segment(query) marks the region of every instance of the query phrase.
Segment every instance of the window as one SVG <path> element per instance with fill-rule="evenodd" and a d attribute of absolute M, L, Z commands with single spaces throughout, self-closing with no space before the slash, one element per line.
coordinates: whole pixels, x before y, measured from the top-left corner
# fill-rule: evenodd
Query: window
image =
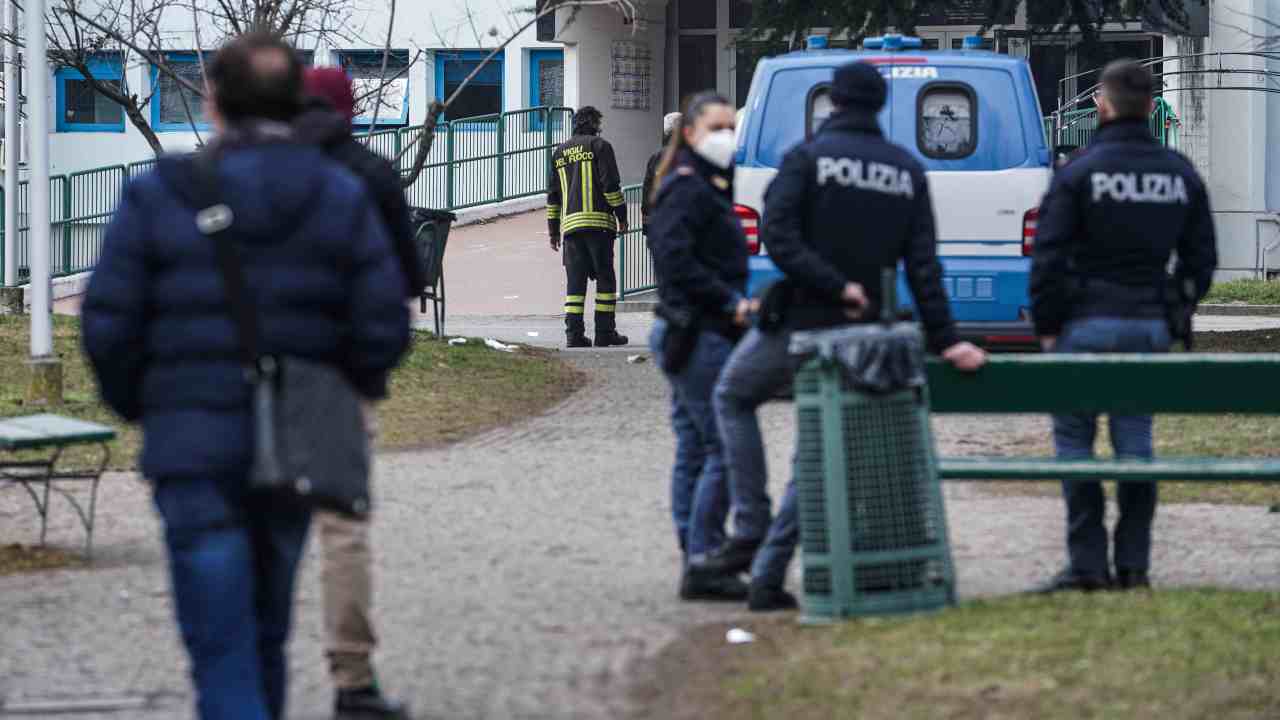
<path fill-rule="evenodd" d="M 717 8 L 718 2 L 714 0 L 680 0 L 678 8 L 680 30 L 713 30 L 717 28 Z"/>
<path fill-rule="evenodd" d="M 467 85 L 451 105 L 448 114 L 448 120 L 499 114 L 503 107 L 503 56 L 499 54 L 489 61 Z M 490 51 L 435 51 L 435 71 L 436 97 L 442 101 L 451 96 L 488 56 Z"/>
<path fill-rule="evenodd" d="M 1059 103 L 1067 98 L 1059 98 L 1060 81 L 1066 76 L 1067 46 L 1062 44 L 1032 44 L 1030 50 L 1030 63 L 1042 111 L 1046 115 L 1051 114 L 1059 107 Z"/>
<path fill-rule="evenodd" d="M 977 131 L 976 122 L 976 95 L 970 86 L 957 83 L 935 83 L 926 86 L 920 94 L 918 104 L 917 140 L 920 151 L 928 157 L 938 159 L 958 159 L 972 154 L 976 146 Z"/>
<path fill-rule="evenodd" d="M 995 42 L 993 38 L 983 37 L 981 40 L 980 50 L 995 51 Z M 963 49 L 963 38 L 951 38 L 951 50 L 959 50 Z"/>
<path fill-rule="evenodd" d="M 152 80 L 155 94 L 152 100 L 152 128 L 160 132 L 185 131 L 189 132 L 194 128 L 205 131 L 210 128 L 205 109 L 204 98 L 191 90 L 187 83 L 201 89 L 204 85 L 204 75 L 199 58 L 195 51 L 165 53 L 165 63 L 172 73 L 166 72 L 155 66 L 151 68 Z M 203 57 L 206 64 L 212 61 L 212 53 L 205 52 Z M 182 81 L 172 76 L 177 75 Z"/>
<path fill-rule="evenodd" d="M 363 51 L 343 51 L 338 54 L 339 64 L 351 78 L 356 102 L 353 124 L 358 127 L 366 127 L 374 122 L 375 116 L 378 126 L 407 127 L 409 113 L 410 55 L 408 50 L 392 50 L 386 54 L 385 75 L 383 69 L 384 51 L 379 50 Z"/>
<path fill-rule="evenodd" d="M 752 3 L 748 0 L 732 0 L 730 7 L 730 27 L 736 29 L 750 27 L 752 16 Z"/>
<path fill-rule="evenodd" d="M 681 104 L 691 96 L 700 92 L 717 89 L 717 44 L 715 35 L 691 35 L 679 37 L 679 54 L 678 63 L 679 67 L 678 90 Z"/>
<path fill-rule="evenodd" d="M 830 95 L 830 85 L 825 83 L 816 86 L 811 90 L 806 109 L 806 139 L 811 138 L 834 112 L 834 104 Z"/>
<path fill-rule="evenodd" d="M 91 82 L 79 70 L 64 68 L 57 71 L 55 75 L 57 102 L 56 131 L 61 132 L 123 132 L 125 128 L 124 114 L 121 106 L 96 90 Z M 118 89 L 123 89 L 122 63 L 119 54 L 105 53 L 91 57 L 87 63 L 92 79 Z"/>
<path fill-rule="evenodd" d="M 555 40 L 556 30 L 556 17 L 557 13 L 552 12 L 538 17 L 536 28 L 536 39 L 540 42 L 551 42 Z M 540 13 L 544 11 L 550 3 L 546 0 L 537 0 L 535 7 L 536 12 Z"/>
<path fill-rule="evenodd" d="M 935 51 L 939 49 L 940 45 L 939 38 L 935 37 L 927 37 L 921 39 L 922 45 L 922 50 L 931 51 Z"/>

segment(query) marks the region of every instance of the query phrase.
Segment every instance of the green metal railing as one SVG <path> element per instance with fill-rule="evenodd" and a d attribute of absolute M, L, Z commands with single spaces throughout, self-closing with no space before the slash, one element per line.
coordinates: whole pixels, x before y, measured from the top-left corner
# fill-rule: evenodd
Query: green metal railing
<path fill-rule="evenodd" d="M 1061 128 L 1055 128 L 1055 116 L 1046 116 L 1043 120 L 1045 134 L 1050 146 L 1067 145 L 1083 147 L 1091 141 L 1098 127 L 1097 112 L 1095 108 L 1086 108 L 1061 112 Z M 1157 97 L 1156 105 L 1150 117 L 1150 127 L 1153 137 L 1166 147 L 1179 148 L 1180 122 L 1171 106 L 1163 97 Z"/>
<path fill-rule="evenodd" d="M 454 210 L 546 193 L 549 159 L 556 145 L 568 139 L 572 131 L 573 109 L 558 107 L 539 107 L 440 123 L 424 170 L 406 192 L 410 205 L 438 209 Z M 124 165 L 115 165 L 50 178 L 51 218 L 51 270 L 54 278 L 92 270 L 99 258 L 104 230 L 120 199 L 126 181 L 154 168 L 155 159 Z M 361 135 L 375 152 L 393 161 L 404 176 L 409 174 L 417 151 L 414 142 L 423 132 L 423 126 L 418 126 Z M 19 210 L 17 254 L 19 283 L 25 283 L 29 274 L 28 182 L 19 182 Z M 0 201 L 0 240 L 3 236 L 3 205 Z M 0 241 L 0 269 L 4 264 L 3 245 Z M 638 189 L 635 227 L 638 233 Z"/>
<path fill-rule="evenodd" d="M 647 239 L 642 228 L 641 204 L 642 200 L 642 185 L 633 185 L 622 188 L 628 210 L 628 231 L 621 236 L 619 246 L 619 262 L 618 275 L 619 297 L 625 300 L 627 296 L 654 289 L 657 285 L 655 270 Z"/>

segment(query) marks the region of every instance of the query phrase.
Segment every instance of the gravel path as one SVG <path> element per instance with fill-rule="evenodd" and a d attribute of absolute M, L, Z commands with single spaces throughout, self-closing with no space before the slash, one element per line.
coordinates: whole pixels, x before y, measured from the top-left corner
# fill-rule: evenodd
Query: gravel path
<path fill-rule="evenodd" d="M 410 699 L 419 718 L 613 718 L 627 715 L 626 690 L 640 663 L 688 625 L 741 617 L 737 607 L 681 604 L 675 597 L 678 559 L 668 516 L 666 474 L 673 443 L 665 421 L 666 389 L 652 364 L 627 364 L 627 352 L 566 352 L 590 377 L 590 386 L 548 415 L 441 450 L 381 456 L 378 465 L 378 623 L 384 635 L 378 662 L 385 687 Z M 0 578 L 0 695 L 12 702 L 41 698 L 150 697 L 151 709 L 75 718 L 189 718 L 190 692 L 168 598 L 163 548 L 145 487 L 130 475 L 110 476 L 101 508 L 97 559 L 92 568 Z M 962 594 L 968 597 L 1015 592 L 1052 571 L 1061 563 L 1062 509 L 1056 499 L 988 496 L 975 486 L 948 486 L 948 508 Z M 1280 588 L 1280 518 L 1251 507 L 1178 506 L 1162 509 L 1157 525 L 1156 583 L 1164 585 L 1212 584 L 1246 588 Z M 300 579 L 299 607 L 292 652 L 291 718 L 324 719 L 331 695 L 322 660 L 317 563 L 313 546 Z M 942 453 L 991 453 L 1048 431 L 1042 419 L 948 417 L 936 424 Z M 24 495 L 0 489 L 0 535 L 4 542 L 29 541 L 36 533 Z M 775 485 L 791 451 L 790 406 L 776 404 L 764 412 Z M 81 538 L 61 505 L 50 538 L 68 546 Z"/>

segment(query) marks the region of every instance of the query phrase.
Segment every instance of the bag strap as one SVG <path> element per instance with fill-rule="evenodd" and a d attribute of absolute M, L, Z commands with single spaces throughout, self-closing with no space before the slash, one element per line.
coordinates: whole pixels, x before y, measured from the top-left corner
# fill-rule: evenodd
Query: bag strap
<path fill-rule="evenodd" d="M 217 263 L 240 339 L 240 353 L 246 369 L 260 370 L 260 331 L 257 316 L 251 304 L 237 247 L 229 232 L 234 222 L 234 214 L 223 198 L 217 170 L 217 158 L 213 152 L 206 150 L 195 155 L 191 161 L 192 177 L 198 210 L 195 217 L 197 228 L 213 242 Z"/>

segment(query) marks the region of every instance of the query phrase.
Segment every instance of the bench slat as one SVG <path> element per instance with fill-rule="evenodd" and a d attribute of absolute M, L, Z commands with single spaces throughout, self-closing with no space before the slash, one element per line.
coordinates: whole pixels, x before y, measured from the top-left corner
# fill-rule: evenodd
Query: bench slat
<path fill-rule="evenodd" d="M 0 450 L 16 450 L 110 441 L 116 437 L 116 431 L 109 426 L 53 414 L 39 414 L 0 421 Z"/>
<path fill-rule="evenodd" d="M 1193 458 L 1159 459 L 1152 461 L 1128 460 L 1058 460 L 1054 458 L 941 458 L 938 463 L 941 477 L 948 480 L 1110 480 L 1130 482 L 1148 482 L 1153 480 L 1206 481 L 1240 480 L 1264 482 L 1280 482 L 1280 459 L 1231 459 Z"/>
<path fill-rule="evenodd" d="M 927 366 L 931 411 L 939 413 L 1106 413 L 1129 414 L 1175 413 L 1247 413 L 1280 414 L 1280 354 L 1210 354 L 1178 353 L 1157 355 L 1103 354 L 992 356 L 984 370 L 972 375 L 958 372 L 940 360 L 932 359 Z"/>

